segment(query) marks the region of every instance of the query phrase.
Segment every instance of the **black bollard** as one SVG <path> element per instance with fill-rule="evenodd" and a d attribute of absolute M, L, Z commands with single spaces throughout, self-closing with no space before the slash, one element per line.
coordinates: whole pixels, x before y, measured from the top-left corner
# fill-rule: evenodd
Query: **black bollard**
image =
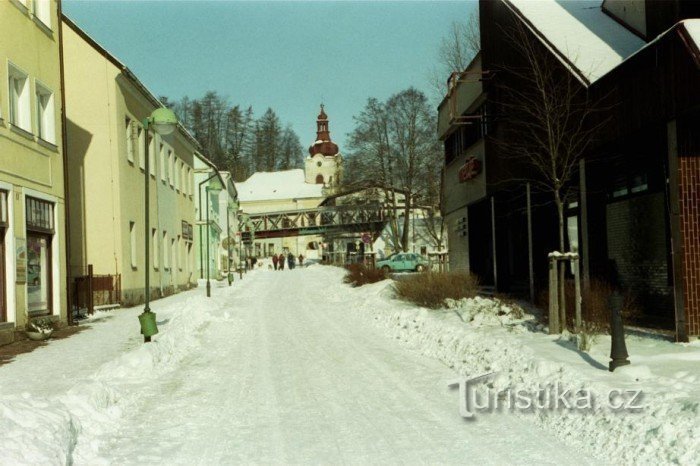
<path fill-rule="evenodd" d="M 615 307 L 617 306 L 612 306 L 611 319 L 611 351 L 610 356 L 611 360 L 609 364 L 609 371 L 612 372 L 618 367 L 631 364 L 630 363 L 624 337 L 624 330 L 620 310 Z"/>

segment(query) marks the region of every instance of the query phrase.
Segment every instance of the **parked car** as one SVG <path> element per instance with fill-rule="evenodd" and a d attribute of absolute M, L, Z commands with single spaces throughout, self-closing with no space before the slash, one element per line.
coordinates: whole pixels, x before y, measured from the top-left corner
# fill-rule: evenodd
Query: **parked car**
<path fill-rule="evenodd" d="M 429 260 L 420 254 L 410 253 L 397 253 L 399 254 L 394 254 L 383 260 L 377 262 L 375 266 L 388 272 L 391 271 L 395 272 L 402 271 L 413 271 L 422 272 L 428 269 L 429 265 Z"/>

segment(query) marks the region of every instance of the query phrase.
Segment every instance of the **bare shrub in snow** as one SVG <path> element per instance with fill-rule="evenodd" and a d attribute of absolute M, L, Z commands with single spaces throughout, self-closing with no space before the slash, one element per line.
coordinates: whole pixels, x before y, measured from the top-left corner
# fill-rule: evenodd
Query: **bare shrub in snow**
<path fill-rule="evenodd" d="M 438 273 L 433 272 L 417 274 L 396 282 L 396 292 L 398 297 L 405 300 L 424 307 L 435 309 L 445 307 L 447 299 L 458 300 L 462 298 L 468 298 L 475 297 L 478 292 L 478 281 L 476 277 L 466 272 L 456 272 Z"/>
<path fill-rule="evenodd" d="M 361 264 L 351 264 L 345 267 L 348 271 L 348 274 L 344 277 L 344 282 L 356 287 L 378 282 L 388 278 L 386 271 L 379 269 L 369 268 Z"/>

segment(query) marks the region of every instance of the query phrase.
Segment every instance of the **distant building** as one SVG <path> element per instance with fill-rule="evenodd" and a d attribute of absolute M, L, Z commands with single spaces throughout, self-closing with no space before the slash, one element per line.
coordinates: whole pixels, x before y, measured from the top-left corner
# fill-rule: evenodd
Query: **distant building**
<path fill-rule="evenodd" d="M 216 166 L 200 154 L 195 153 L 195 212 L 196 222 L 194 234 L 195 238 L 195 260 L 198 279 L 207 279 L 207 271 L 210 279 L 221 279 L 228 270 L 226 263 L 227 251 L 222 251 L 223 243 L 233 236 L 235 241 L 235 233 L 237 226 L 238 198 L 230 173 L 218 170 Z M 208 224 L 207 220 L 207 204 L 209 209 Z M 235 264 L 235 253 L 231 262 Z"/>
<path fill-rule="evenodd" d="M 62 321 L 67 320 L 66 257 L 64 167 L 64 136 L 62 130 L 63 95 L 60 56 L 60 3 L 54 0 L 33 1 L 16 0 L 0 2 L 0 126 L 0 345 L 13 341 L 15 329 L 24 327 L 29 317 L 51 316 Z"/>
<path fill-rule="evenodd" d="M 327 117 L 322 104 L 320 113 L 317 118 L 317 134 L 315 142 L 309 147 L 309 155 L 305 162 L 305 169 L 296 169 L 273 172 L 256 172 L 245 181 L 236 184 L 241 209 L 244 214 L 251 214 L 292 211 L 303 209 L 312 209 L 318 207 L 325 198 L 336 191 L 340 183 L 342 175 L 342 157 L 336 144 L 331 141 Z M 248 248 L 247 255 L 262 257 L 287 251 L 297 255 L 302 254 L 309 257 L 315 257 L 322 237 L 317 235 L 270 238 L 263 240 L 256 239 Z"/>
<path fill-rule="evenodd" d="M 251 214 L 292 211 L 316 208 L 325 198 L 322 184 L 306 183 L 303 169 L 294 169 L 276 172 L 257 172 L 252 175 L 244 182 L 236 183 L 241 209 L 244 214 Z M 286 250 L 296 254 L 313 255 L 318 243 L 322 238 L 318 236 L 292 236 L 264 239 L 255 239 L 244 255 L 248 256 L 263 257 L 281 253 Z"/>
<path fill-rule="evenodd" d="M 150 274 L 151 297 L 165 296 L 192 286 L 196 280 L 193 248 L 194 202 L 195 189 L 193 167 L 198 144 L 181 125 L 170 135 L 163 137 L 150 130 L 147 135 L 142 123 L 161 103 L 128 68 L 98 44 L 70 20 L 64 17 L 64 52 L 67 100 L 71 102 L 67 109 L 67 128 L 70 192 L 71 276 L 85 275 L 88 264 L 93 264 L 94 273 L 121 276 L 121 302 L 128 305 L 143 302 L 145 274 Z M 144 232 L 144 187 L 146 176 L 150 185 L 150 232 Z M 146 235 L 150 244 L 150 267 L 145 271 L 144 252 Z M 148 147 L 149 173 L 145 173 L 145 143 Z"/>

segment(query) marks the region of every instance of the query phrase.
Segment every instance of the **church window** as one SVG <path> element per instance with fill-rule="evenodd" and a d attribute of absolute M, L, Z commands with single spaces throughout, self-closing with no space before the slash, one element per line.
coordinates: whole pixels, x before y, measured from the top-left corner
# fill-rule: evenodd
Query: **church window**
<path fill-rule="evenodd" d="M 321 167 L 322 166 L 322 162 L 320 161 L 318 161 L 317 164 L 318 167 Z"/>

